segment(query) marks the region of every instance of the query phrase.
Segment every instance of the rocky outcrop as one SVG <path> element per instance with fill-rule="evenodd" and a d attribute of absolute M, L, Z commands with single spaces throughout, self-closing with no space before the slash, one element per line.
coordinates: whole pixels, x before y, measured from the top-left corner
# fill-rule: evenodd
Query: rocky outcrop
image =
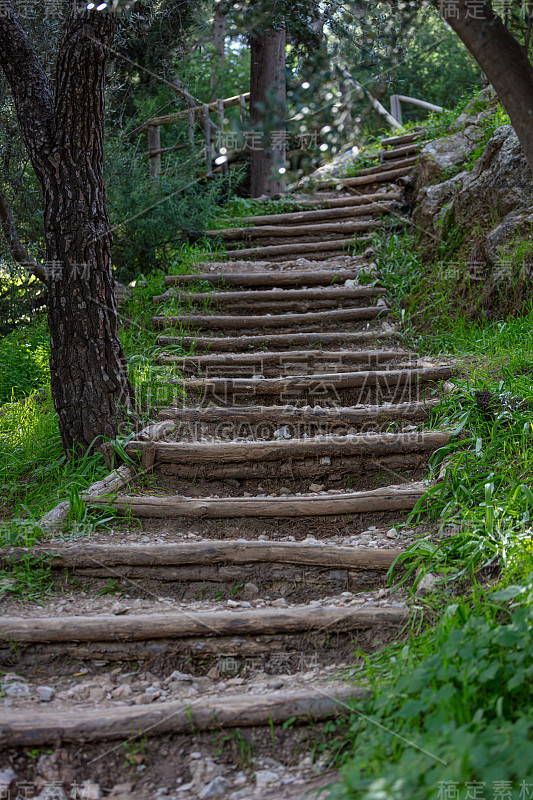
<path fill-rule="evenodd" d="M 533 271 L 533 176 L 513 128 L 508 124 L 493 129 L 491 136 L 477 160 L 472 160 L 472 154 L 479 149 L 498 112 L 492 107 L 475 114 L 464 112 L 450 127 L 450 134 L 425 146 L 422 153 L 414 187 L 414 217 L 425 257 L 430 262 L 435 259 L 453 265 L 458 276 L 457 296 L 465 296 L 469 291 L 468 286 L 477 286 L 471 301 L 486 316 L 515 311 L 530 297 L 528 289 Z"/>
<path fill-rule="evenodd" d="M 503 244 L 520 233 L 533 207 L 533 177 L 518 140 L 511 126 L 502 126 L 496 130 L 471 171 L 463 171 L 444 182 L 420 187 L 416 199 L 417 203 L 415 217 L 419 228 L 428 239 L 428 248 L 434 250 L 446 229 L 444 221 L 451 225 L 485 235 L 486 251 L 491 260 L 497 258 L 496 243 Z"/>

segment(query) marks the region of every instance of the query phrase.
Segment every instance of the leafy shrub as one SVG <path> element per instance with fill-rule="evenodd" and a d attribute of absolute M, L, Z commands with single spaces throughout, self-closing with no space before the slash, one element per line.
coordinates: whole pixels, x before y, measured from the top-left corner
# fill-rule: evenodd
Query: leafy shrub
<path fill-rule="evenodd" d="M 503 610 L 486 601 L 472 611 L 464 604 L 451 604 L 437 628 L 421 641 L 382 655 L 376 667 L 369 666 L 364 675 L 371 685 L 372 698 L 360 705 L 346 732 L 348 749 L 354 752 L 344 769 L 344 781 L 336 796 L 345 800 L 390 800 L 468 797 L 466 784 L 476 781 L 485 784 L 490 797 L 491 784 L 506 782 L 516 790 L 523 783 L 533 782 L 533 765 L 530 757 L 533 719 L 530 701 L 533 684 L 533 627 L 530 607 L 526 605 L 515 610 L 509 620 L 501 621 Z M 448 784 L 458 789 L 458 795 L 443 793 Z"/>

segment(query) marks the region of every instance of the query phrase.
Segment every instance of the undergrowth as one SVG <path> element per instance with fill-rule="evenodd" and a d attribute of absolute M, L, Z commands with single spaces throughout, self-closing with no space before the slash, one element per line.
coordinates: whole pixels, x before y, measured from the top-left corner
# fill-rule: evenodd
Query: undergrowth
<path fill-rule="evenodd" d="M 518 794 L 525 786 L 533 790 L 533 768 L 530 756 L 533 721 L 530 699 L 533 686 L 533 628 L 531 610 L 531 587 L 513 586 L 504 591 L 484 593 L 474 584 L 473 597 L 445 603 L 438 625 L 403 645 L 394 645 L 369 660 L 364 668 L 353 675 L 358 681 L 365 680 L 370 690 L 369 699 L 358 703 L 356 711 L 341 728 L 331 723 L 330 732 L 339 749 L 329 748 L 329 752 L 338 762 L 344 760 L 342 785 L 337 786 L 333 796 L 339 800 L 402 800 L 407 797 L 417 800 L 455 800 L 528 798 L 530 794 Z M 508 599 L 513 597 L 513 606 L 509 608 Z"/>

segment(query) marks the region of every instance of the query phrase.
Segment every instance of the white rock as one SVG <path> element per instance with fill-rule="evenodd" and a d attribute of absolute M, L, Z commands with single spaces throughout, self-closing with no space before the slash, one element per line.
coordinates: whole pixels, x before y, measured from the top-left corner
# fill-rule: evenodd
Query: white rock
<path fill-rule="evenodd" d="M 50 702 L 53 698 L 55 694 L 55 688 L 48 686 L 39 686 L 37 690 L 37 695 L 40 702 Z"/>
<path fill-rule="evenodd" d="M 12 682 L 2 687 L 6 696 L 11 697 L 25 697 L 29 696 L 31 692 L 30 687 L 26 684 L 18 682 Z"/>
<path fill-rule="evenodd" d="M 264 788 L 272 784 L 272 783 L 279 782 L 280 778 L 279 774 L 271 770 L 258 770 L 254 775 L 257 788 Z"/>
<path fill-rule="evenodd" d="M 415 595 L 420 596 L 424 595 L 433 589 L 439 580 L 437 576 L 433 573 L 429 572 L 424 575 L 419 582 L 416 590 Z"/>
<path fill-rule="evenodd" d="M 79 790 L 79 796 L 80 800 L 100 800 L 102 795 L 99 783 L 94 783 L 90 781 L 84 781 L 82 785 Z"/>
<path fill-rule="evenodd" d="M 309 491 L 312 492 L 320 492 L 324 490 L 326 485 L 322 484 L 318 484 L 314 483 L 309 486 Z"/>
<path fill-rule="evenodd" d="M 192 682 L 192 676 L 188 674 L 175 670 L 166 680 L 166 682 L 174 681 L 185 682 Z"/>
<path fill-rule="evenodd" d="M 395 539 L 397 537 L 398 533 L 397 529 L 396 528 L 392 528 L 388 530 L 386 534 L 387 538 L 391 539 Z"/>
<path fill-rule="evenodd" d="M 198 796 L 199 800 L 211 800 L 211 798 L 221 798 L 226 795 L 230 787 L 229 781 L 225 778 L 221 776 L 218 776 L 205 786 L 200 792 Z"/>

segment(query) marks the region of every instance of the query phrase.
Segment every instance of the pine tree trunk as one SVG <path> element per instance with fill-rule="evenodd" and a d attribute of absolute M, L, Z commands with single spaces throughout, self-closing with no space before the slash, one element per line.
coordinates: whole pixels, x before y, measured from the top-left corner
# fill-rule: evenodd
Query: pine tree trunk
<path fill-rule="evenodd" d="M 73 2 L 57 60 L 55 97 L 29 40 L 15 14 L 0 20 L 0 61 L 12 88 L 22 135 L 44 193 L 44 223 L 49 291 L 48 319 L 51 339 L 50 363 L 52 396 L 58 416 L 62 441 L 67 452 L 83 452 L 103 438 L 115 438 L 125 409 L 132 408 L 134 398 L 118 333 L 118 325 L 111 264 L 111 236 L 103 173 L 104 99 L 107 54 L 117 24 L 113 14 L 77 11 Z"/>
<path fill-rule="evenodd" d="M 484 4 L 479 15 L 474 14 L 473 5 L 466 0 L 459 0 L 458 4 L 432 0 L 450 26 L 458 35 L 484 72 L 498 95 L 509 116 L 529 164 L 533 172 L 533 68 L 527 56 L 526 51 L 504 25 L 502 21 L 494 12 L 489 2 Z"/>
<path fill-rule="evenodd" d="M 254 142 L 250 152 L 251 170 L 251 196 L 272 195 L 283 191 L 283 180 L 278 170 L 285 165 L 285 119 L 286 97 L 285 64 L 285 31 L 270 30 L 265 32 L 252 34 L 251 39 L 250 123 L 251 130 L 262 133 L 262 142 L 260 146 Z"/>
<path fill-rule="evenodd" d="M 211 74 L 210 78 L 211 96 L 213 100 L 220 96 L 219 91 L 221 75 L 225 62 L 225 56 L 226 20 L 226 8 L 223 2 L 216 2 L 215 7 L 213 30 L 213 36 L 214 52 L 211 62 Z"/>

